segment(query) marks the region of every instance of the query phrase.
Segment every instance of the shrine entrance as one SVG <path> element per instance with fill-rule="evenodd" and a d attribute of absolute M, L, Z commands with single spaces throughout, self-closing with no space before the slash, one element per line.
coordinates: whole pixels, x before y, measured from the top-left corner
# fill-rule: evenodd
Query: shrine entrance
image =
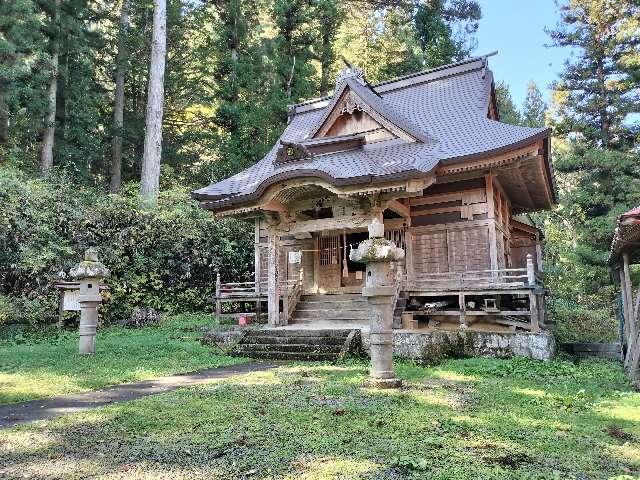
<path fill-rule="evenodd" d="M 365 265 L 349 260 L 349 254 L 352 248 L 356 248 L 359 243 L 367 238 L 367 231 L 359 231 L 347 232 L 318 232 L 315 236 L 315 242 L 317 246 L 315 250 L 315 277 L 317 288 L 317 293 L 324 294 L 349 293 L 359 293 L 364 283 Z"/>

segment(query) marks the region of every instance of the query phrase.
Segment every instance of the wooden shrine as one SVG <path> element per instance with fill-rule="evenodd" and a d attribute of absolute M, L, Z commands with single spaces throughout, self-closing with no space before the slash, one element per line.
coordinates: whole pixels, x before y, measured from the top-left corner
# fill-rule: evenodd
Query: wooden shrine
<path fill-rule="evenodd" d="M 251 219 L 255 234 L 255 283 L 219 285 L 217 303 L 244 296 L 253 301 L 267 300 L 268 322 L 273 326 L 293 323 L 296 306 L 301 296 L 361 293 L 366 268 L 348 259 L 350 250 L 367 237 L 367 227 L 375 217 L 385 224 L 385 237 L 406 251 L 405 259 L 394 267 L 398 301 L 402 300 L 402 309 L 419 319 L 413 324 L 426 329 L 474 328 L 493 331 L 527 330 L 534 333 L 545 327 L 545 292 L 542 280 L 541 233 L 527 218 L 527 213 L 551 207 L 557 199 L 549 155 L 549 131 L 500 123 L 492 75 L 485 56 L 371 85 L 357 68 L 345 68 L 338 76 L 334 95 L 290 106 L 288 127 L 266 157 L 250 168 L 226 180 L 193 192 L 203 207 L 219 215 Z"/>

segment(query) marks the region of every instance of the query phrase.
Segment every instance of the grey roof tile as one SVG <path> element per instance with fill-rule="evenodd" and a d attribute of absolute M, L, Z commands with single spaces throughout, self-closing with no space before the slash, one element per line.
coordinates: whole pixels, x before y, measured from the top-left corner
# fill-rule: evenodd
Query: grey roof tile
<path fill-rule="evenodd" d="M 342 82 L 335 99 L 306 102 L 293 107 L 296 112 L 280 138 L 301 142 L 320 127 L 344 87 L 353 88 L 360 97 L 393 124 L 418 139 L 417 143 L 403 143 L 397 140 L 376 143 L 352 150 L 320 155 L 305 161 L 279 165 L 273 163 L 280 142 L 260 161 L 248 169 L 222 181 L 193 192 L 194 197 L 201 200 L 220 201 L 220 205 L 236 204 L 254 198 L 271 184 L 283 178 L 294 176 L 318 176 L 336 184 L 375 182 L 393 175 L 414 176 L 431 172 L 441 163 L 452 163 L 476 155 L 481 155 L 547 136 L 547 129 L 515 126 L 488 119 L 487 115 L 493 78 L 484 58 L 467 61 L 381 83 L 374 87 L 382 99 L 352 78 Z"/>

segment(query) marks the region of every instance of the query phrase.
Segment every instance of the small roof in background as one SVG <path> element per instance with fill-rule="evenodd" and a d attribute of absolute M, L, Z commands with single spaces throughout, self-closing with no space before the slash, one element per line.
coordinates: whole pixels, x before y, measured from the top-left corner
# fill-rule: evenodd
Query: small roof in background
<path fill-rule="evenodd" d="M 622 252 L 626 252 L 630 253 L 632 257 L 636 257 L 640 252 L 640 205 L 618 216 L 609 256 L 609 263 L 612 264 L 616 262 Z"/>

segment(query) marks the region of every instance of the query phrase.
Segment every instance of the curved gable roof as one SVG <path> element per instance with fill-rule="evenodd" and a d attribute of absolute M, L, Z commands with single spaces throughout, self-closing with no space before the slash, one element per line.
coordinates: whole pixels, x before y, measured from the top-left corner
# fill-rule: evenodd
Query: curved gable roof
<path fill-rule="evenodd" d="M 325 121 L 345 89 L 350 88 L 383 117 L 416 139 L 415 144 L 396 139 L 365 145 L 356 149 L 320 155 L 292 164 L 274 165 L 274 159 L 281 142 L 276 143 L 264 158 L 248 169 L 222 181 L 192 192 L 195 199 L 216 202 L 220 207 L 244 203 L 256 198 L 270 185 L 287 178 L 316 176 L 336 185 L 371 183 L 399 178 L 409 178 L 431 173 L 440 163 L 447 164 L 510 150 L 549 136 L 549 129 L 514 126 L 489 119 L 487 113 L 491 101 L 492 73 L 487 67 L 486 58 L 481 57 L 380 83 L 373 86 L 375 93 L 354 78 L 347 78 L 340 82 L 335 96 L 304 102 L 290 108 L 290 121 L 280 138 L 295 142 L 301 142 L 315 134 Z"/>

